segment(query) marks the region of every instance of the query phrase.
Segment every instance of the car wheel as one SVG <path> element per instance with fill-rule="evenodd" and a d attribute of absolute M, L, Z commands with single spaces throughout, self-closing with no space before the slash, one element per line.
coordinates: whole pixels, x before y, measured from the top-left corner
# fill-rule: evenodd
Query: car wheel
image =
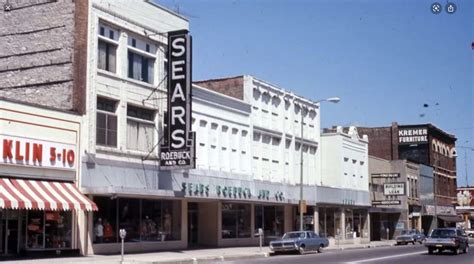
<path fill-rule="evenodd" d="M 322 244 L 320 245 L 319 246 L 317 250 L 318 253 L 322 253 L 323 251 L 324 245 Z"/>
<path fill-rule="evenodd" d="M 423 240 L 419 240 L 419 242 L 418 240 L 419 244 L 423 244 Z"/>
<path fill-rule="evenodd" d="M 432 255 L 434 250 L 432 249 L 434 248 L 429 247 L 428 250 L 428 254 L 431 255 Z"/>
<path fill-rule="evenodd" d="M 400 245 L 400 242 L 396 242 L 396 245 Z"/>
<path fill-rule="evenodd" d="M 413 241 L 412 244 L 412 245 L 416 245 L 415 244 L 416 241 Z"/>
<path fill-rule="evenodd" d="M 300 254 L 305 254 L 306 253 L 305 246 L 304 244 L 303 244 L 299 246 L 298 250 Z"/>
<path fill-rule="evenodd" d="M 460 250 L 458 246 L 457 249 L 456 247 L 453 251 L 453 254 L 456 255 L 460 254 Z"/>

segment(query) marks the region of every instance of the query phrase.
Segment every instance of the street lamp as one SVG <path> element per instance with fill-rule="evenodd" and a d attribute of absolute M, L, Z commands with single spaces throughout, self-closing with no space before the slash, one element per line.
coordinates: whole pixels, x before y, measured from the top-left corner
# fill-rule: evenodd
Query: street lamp
<path fill-rule="evenodd" d="M 300 231 L 304 231 L 303 218 L 303 187 L 303 145 L 304 137 L 303 139 L 304 121 L 303 108 L 300 109 L 301 117 L 301 130 L 300 137 L 301 135 L 300 152 L 300 196 L 299 209 L 299 213 Z M 341 100 L 339 97 L 330 97 L 330 98 L 314 101 L 312 101 L 312 103 L 317 104 L 322 102 L 326 102 L 337 103 Z"/>

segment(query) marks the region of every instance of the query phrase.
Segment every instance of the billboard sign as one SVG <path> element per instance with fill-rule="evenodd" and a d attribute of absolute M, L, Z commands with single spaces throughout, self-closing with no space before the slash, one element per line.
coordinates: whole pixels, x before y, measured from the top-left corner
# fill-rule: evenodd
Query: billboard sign
<path fill-rule="evenodd" d="M 168 32 L 168 89 L 167 98 L 168 109 L 165 115 L 165 124 L 163 145 L 162 143 L 159 156 L 160 162 L 160 169 L 168 170 L 177 169 L 191 169 L 195 168 L 195 135 L 191 130 L 191 121 L 192 105 L 191 101 L 192 89 L 191 62 L 191 38 L 186 30 Z"/>
<path fill-rule="evenodd" d="M 385 183 L 384 186 L 384 195 L 387 196 L 392 195 L 399 196 L 406 195 L 405 188 L 405 183 L 401 182 L 402 183 Z"/>
<path fill-rule="evenodd" d="M 419 144 L 428 143 L 428 128 L 426 127 L 414 127 L 410 128 L 399 128 L 398 133 L 399 143 L 400 145 L 407 144 Z"/>

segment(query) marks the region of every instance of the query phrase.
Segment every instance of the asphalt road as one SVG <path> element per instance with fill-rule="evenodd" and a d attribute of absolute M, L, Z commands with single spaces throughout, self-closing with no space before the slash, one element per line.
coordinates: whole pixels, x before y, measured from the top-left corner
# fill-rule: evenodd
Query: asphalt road
<path fill-rule="evenodd" d="M 322 254 L 314 253 L 302 255 L 294 254 L 281 254 L 262 259 L 246 259 L 245 263 L 271 263 L 292 264 L 315 263 L 343 263 L 352 264 L 361 263 L 375 264 L 400 263 L 413 264 L 417 263 L 442 264 L 474 264 L 474 240 L 471 239 L 470 250 L 467 254 L 454 255 L 450 252 L 436 253 L 432 255 L 428 255 L 427 248 L 423 245 L 409 245 L 361 249 L 324 251 Z M 233 261 L 227 263 L 243 263 L 242 261 Z"/>

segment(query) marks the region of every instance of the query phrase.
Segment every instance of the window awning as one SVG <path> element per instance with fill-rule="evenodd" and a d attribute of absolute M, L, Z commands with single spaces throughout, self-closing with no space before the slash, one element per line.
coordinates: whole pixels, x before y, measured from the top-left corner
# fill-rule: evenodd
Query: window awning
<path fill-rule="evenodd" d="M 93 202 L 84 195 L 71 183 L 47 181 L 33 180 L 16 179 L 0 178 L 0 208 L 11 209 L 25 209 L 48 210 L 74 210 L 97 211 L 98 209 L 95 203 Z"/>

